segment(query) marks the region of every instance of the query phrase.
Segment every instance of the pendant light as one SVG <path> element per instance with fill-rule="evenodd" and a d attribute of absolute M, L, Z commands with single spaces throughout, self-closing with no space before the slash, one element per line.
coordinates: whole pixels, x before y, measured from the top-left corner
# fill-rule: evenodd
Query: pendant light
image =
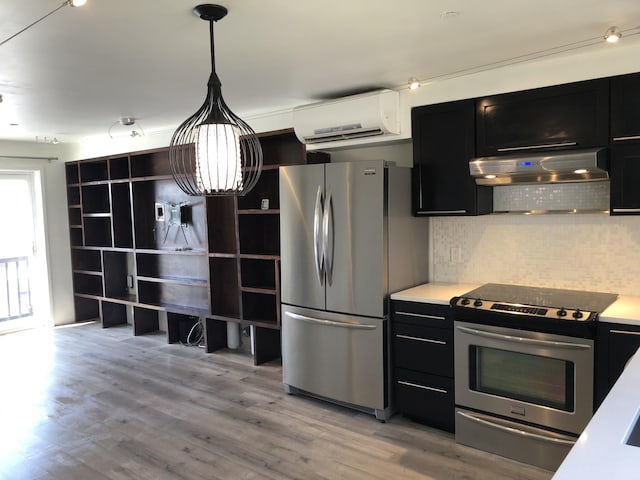
<path fill-rule="evenodd" d="M 215 71 L 214 32 L 214 23 L 227 15 L 227 8 L 213 4 L 201 4 L 193 9 L 194 13 L 210 24 L 211 73 L 207 86 L 207 95 L 203 105 L 177 128 L 172 137 L 169 148 L 169 162 L 174 180 L 185 193 L 195 196 L 232 195 L 245 195 L 251 190 L 259 178 L 262 168 L 262 151 L 258 138 L 250 126 L 231 111 L 226 104 L 221 93 L 221 83 Z"/>

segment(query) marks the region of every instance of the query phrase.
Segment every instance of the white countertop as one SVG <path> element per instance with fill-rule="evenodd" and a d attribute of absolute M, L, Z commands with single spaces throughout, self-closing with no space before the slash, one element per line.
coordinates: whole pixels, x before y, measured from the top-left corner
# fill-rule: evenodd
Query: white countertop
<path fill-rule="evenodd" d="M 612 304 L 603 312 L 599 315 L 599 321 L 603 322 L 636 325 L 640 325 L 640 297 L 624 295 L 620 295 L 616 301 Z"/>
<path fill-rule="evenodd" d="M 447 283 L 427 283 L 392 294 L 390 299 L 397 300 L 448 305 L 452 297 L 458 296 L 479 287 L 481 285 L 471 284 Z"/>
<path fill-rule="evenodd" d="M 447 305 L 452 297 L 458 296 L 475 289 L 482 285 L 478 284 L 449 283 L 434 283 L 424 284 L 391 294 L 391 299 L 396 300 L 409 301 L 423 303 L 441 304 Z M 620 295 L 617 300 L 606 309 L 599 317 L 600 322 L 625 324 L 632 325 L 640 325 L 640 297 L 624 295 Z"/>
<path fill-rule="evenodd" d="M 625 441 L 637 417 L 640 407 L 640 353 L 636 353 L 570 452 L 553 477 L 553 480 L 602 480 L 635 479 L 640 478 L 640 447 L 626 445 Z"/>

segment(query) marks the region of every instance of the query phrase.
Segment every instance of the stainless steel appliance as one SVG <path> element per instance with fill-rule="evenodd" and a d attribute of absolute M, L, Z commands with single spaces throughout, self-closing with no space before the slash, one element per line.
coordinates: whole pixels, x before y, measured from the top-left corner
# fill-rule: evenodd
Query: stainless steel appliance
<path fill-rule="evenodd" d="M 410 197 L 410 169 L 392 166 L 382 161 L 357 162 L 280 167 L 282 343 L 283 383 L 288 393 L 302 392 L 374 413 L 378 419 L 386 420 L 390 414 L 388 294 L 394 291 L 424 282 L 427 274 L 426 245 L 426 223 L 411 216 Z"/>
<path fill-rule="evenodd" d="M 594 400 L 593 384 L 595 324 L 599 313 L 615 300 L 616 294 L 495 284 L 488 284 L 451 300 L 454 316 L 456 431 L 455 441 L 552 470 L 557 468 L 593 414 Z"/>

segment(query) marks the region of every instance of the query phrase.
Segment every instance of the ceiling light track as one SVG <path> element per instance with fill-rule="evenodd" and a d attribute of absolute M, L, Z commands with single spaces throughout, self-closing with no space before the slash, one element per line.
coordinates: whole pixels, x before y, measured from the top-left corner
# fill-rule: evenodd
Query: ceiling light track
<path fill-rule="evenodd" d="M 458 78 L 467 75 L 479 73 L 498 68 L 500 68 L 543 58 L 600 44 L 605 40 L 609 43 L 617 43 L 608 39 L 608 35 L 617 35 L 618 40 L 624 36 L 626 38 L 640 34 L 640 26 L 627 29 L 621 30 L 614 26 L 609 28 L 604 36 L 595 37 L 529 53 L 490 63 L 456 71 L 450 73 L 422 79 L 418 80 L 413 78 L 409 81 L 415 81 L 423 85 L 430 82 Z"/>
<path fill-rule="evenodd" d="M 87 0 L 65 0 L 63 3 L 48 13 L 44 15 L 12 35 L 1 42 L 0 43 L 0 47 L 19 35 L 42 21 L 55 13 L 61 9 L 66 6 L 76 7 L 81 6 L 85 4 Z"/>

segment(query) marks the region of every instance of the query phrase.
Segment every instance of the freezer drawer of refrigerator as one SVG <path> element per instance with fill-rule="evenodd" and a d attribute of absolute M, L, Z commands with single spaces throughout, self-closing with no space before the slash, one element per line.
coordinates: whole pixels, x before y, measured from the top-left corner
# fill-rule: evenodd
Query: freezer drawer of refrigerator
<path fill-rule="evenodd" d="M 283 383 L 287 386 L 334 401 L 375 411 L 376 415 L 388 407 L 385 368 L 385 337 L 386 319 L 349 316 L 283 305 L 282 312 L 282 337 Z"/>

